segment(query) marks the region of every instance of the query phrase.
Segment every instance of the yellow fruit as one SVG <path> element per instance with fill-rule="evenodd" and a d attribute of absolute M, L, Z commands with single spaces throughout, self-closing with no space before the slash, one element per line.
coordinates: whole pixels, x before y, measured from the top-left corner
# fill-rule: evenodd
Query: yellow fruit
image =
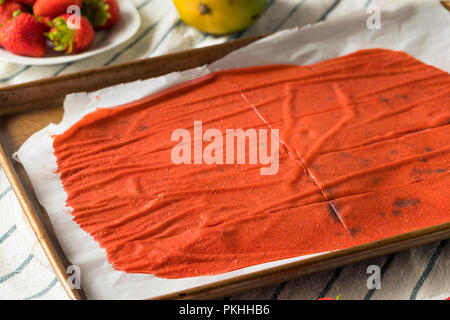
<path fill-rule="evenodd" d="M 173 0 L 174 4 L 178 11 L 182 20 L 187 24 L 192 26 L 203 32 L 218 35 L 228 34 L 238 32 L 246 29 L 254 23 L 264 11 L 268 0 Z"/>

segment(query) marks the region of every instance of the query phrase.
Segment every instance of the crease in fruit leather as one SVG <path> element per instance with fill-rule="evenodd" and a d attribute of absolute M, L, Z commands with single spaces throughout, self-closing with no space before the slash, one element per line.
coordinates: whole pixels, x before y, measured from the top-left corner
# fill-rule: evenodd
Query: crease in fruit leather
<path fill-rule="evenodd" d="M 90 94 L 81 93 L 68 96 L 65 102 L 64 121 L 59 125 L 50 125 L 27 140 L 14 157 L 24 165 L 31 180 L 38 199 L 46 209 L 55 228 L 58 239 L 69 259 L 83 270 L 82 285 L 89 298 L 96 299 L 112 299 L 147 298 L 204 285 L 300 260 L 306 259 L 311 256 L 299 257 L 271 262 L 213 276 L 198 277 L 179 279 L 164 279 L 145 274 L 130 274 L 113 270 L 110 264 L 106 262 L 105 253 L 92 238 L 78 227 L 72 220 L 71 209 L 64 206 L 66 198 L 60 179 L 55 179 L 56 162 L 51 145 L 52 141 L 50 136 L 62 133 L 84 116 L 97 108 L 109 108 L 132 101 L 172 85 L 205 75 L 209 72 L 234 67 L 242 67 L 275 63 L 305 65 L 347 54 L 359 49 L 372 48 L 384 48 L 404 51 L 425 62 L 449 72 L 450 64 L 448 58 L 449 39 L 441 36 L 450 32 L 449 15 L 443 12 L 439 4 L 429 3 L 416 4 L 411 2 L 399 8 L 396 4 L 383 8 L 382 14 L 389 23 L 383 25 L 382 32 L 359 27 L 366 24 L 367 12 L 356 12 L 345 17 L 300 30 L 287 30 L 246 47 L 206 67 L 144 81 L 136 82 L 104 89 Z M 352 197 L 370 197 L 372 191 L 354 195 L 348 200 L 339 197 L 340 192 L 348 192 L 352 190 L 341 190 L 341 186 L 337 183 L 335 193 L 331 188 L 329 198 L 340 202 L 335 206 L 341 205 L 341 214 L 350 222 L 354 221 L 350 214 Z M 412 199 L 404 199 L 400 193 L 398 198 L 391 199 L 394 203 L 401 206 L 400 210 L 385 208 L 384 212 L 375 212 L 380 217 L 394 211 L 400 217 L 408 217 L 401 214 L 424 204 Z M 419 181 L 422 175 L 429 175 L 432 180 L 439 169 L 426 167 L 422 170 L 411 170 L 407 173 L 415 175 Z M 320 156 L 333 156 L 334 149 L 330 148 Z M 409 40 L 413 38 L 427 39 L 426 44 Z M 370 146 L 374 141 L 367 140 L 363 146 Z M 335 176 L 331 182 L 339 182 L 340 176 Z M 356 234 L 358 230 L 356 225 L 351 231 Z M 388 136 L 378 142 L 390 140 Z M 424 131 L 417 127 L 416 132 Z M 395 163 L 382 165 L 395 166 Z M 373 182 L 378 181 L 375 175 Z M 323 184 L 330 183 L 326 179 Z M 327 173 L 326 166 L 323 173 Z"/>

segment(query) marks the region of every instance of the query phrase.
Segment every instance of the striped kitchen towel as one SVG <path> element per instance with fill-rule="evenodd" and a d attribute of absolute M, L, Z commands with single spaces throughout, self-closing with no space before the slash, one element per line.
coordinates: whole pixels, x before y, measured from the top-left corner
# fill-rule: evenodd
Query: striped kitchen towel
<path fill-rule="evenodd" d="M 371 4 L 372 0 L 269 0 L 266 12 L 256 24 L 246 31 L 234 35 L 223 37 L 207 36 L 185 25 L 181 22 L 170 0 L 132 0 L 142 17 L 142 25 L 135 37 L 116 49 L 85 60 L 61 65 L 42 67 L 0 63 L 0 85 L 4 86 L 97 67 L 165 54 L 171 52 L 216 44 L 243 37 L 253 36 L 334 18 L 355 10 L 363 9 Z M 450 247 L 446 240 L 410 250 L 310 276 L 234 296 L 230 299 L 315 299 L 326 296 L 333 297 L 341 295 L 341 299 L 443 299 L 450 296 Z M 68 299 L 55 276 L 33 233 L 23 217 L 20 207 L 4 174 L 0 172 L 0 299 Z M 369 289 L 370 272 L 374 266 L 379 270 L 381 276 L 380 289 Z"/>

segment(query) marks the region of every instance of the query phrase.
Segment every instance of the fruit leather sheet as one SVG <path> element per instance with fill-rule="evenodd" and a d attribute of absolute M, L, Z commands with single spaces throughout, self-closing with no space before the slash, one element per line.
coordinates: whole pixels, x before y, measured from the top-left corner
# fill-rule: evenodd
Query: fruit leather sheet
<path fill-rule="evenodd" d="M 366 26 L 369 15 L 365 12 L 356 12 L 343 18 L 303 28 L 280 32 L 241 49 L 210 65 L 157 78 L 123 84 L 91 93 L 78 93 L 69 95 L 64 104 L 65 111 L 63 121 L 59 124 L 52 124 L 31 136 L 16 153 L 15 158 L 23 164 L 32 181 L 38 199 L 46 209 L 55 228 L 59 240 L 69 260 L 80 267 L 82 284 L 88 297 L 92 299 L 132 299 L 149 298 L 222 280 L 308 258 L 312 255 L 270 262 L 211 276 L 192 277 L 180 279 L 166 279 L 147 274 L 132 274 L 114 270 L 106 258 L 105 251 L 73 221 L 70 208 L 66 206 L 67 195 L 64 190 L 60 178 L 56 173 L 57 167 L 52 144 L 52 136 L 63 133 L 83 117 L 99 108 L 111 108 L 134 101 L 175 85 L 204 76 L 212 72 L 234 68 L 272 64 L 285 64 L 308 65 L 348 54 L 361 49 L 382 48 L 406 52 L 421 61 L 445 71 L 450 72 L 450 40 L 445 36 L 450 30 L 450 16 L 437 1 L 413 1 L 403 5 L 398 1 L 385 4 L 381 13 L 381 29 L 369 30 Z M 430 137 L 415 139 L 414 133 L 401 138 L 405 140 L 402 145 L 412 146 L 403 150 L 389 143 L 375 144 L 365 141 L 364 147 L 369 149 L 373 159 L 366 159 L 363 148 L 352 149 L 352 138 L 361 137 L 367 124 L 371 122 L 374 134 L 369 134 L 366 138 L 377 138 L 386 133 L 369 112 L 353 118 L 351 131 L 330 137 L 334 143 L 327 145 L 319 157 L 305 158 L 312 176 L 316 177 L 325 199 L 339 199 L 331 203 L 340 213 L 351 234 L 362 237 L 367 236 L 367 241 L 390 235 L 385 233 L 375 234 L 383 224 L 399 223 L 397 217 L 402 217 L 404 225 L 412 226 L 407 214 L 413 210 L 426 213 L 427 205 L 419 200 L 422 186 L 418 183 L 406 191 L 401 188 L 377 193 L 377 199 L 370 192 L 376 190 L 385 177 L 393 179 L 402 172 L 388 172 L 397 168 L 395 160 L 399 154 L 406 156 L 423 164 L 411 179 L 418 182 L 423 174 L 437 177 L 425 187 L 434 188 L 435 202 L 443 203 L 443 210 L 448 209 L 448 202 L 441 193 L 448 188 L 448 180 L 438 179 L 448 171 L 448 157 L 446 153 L 448 132 L 440 132 L 445 128 L 438 128 L 438 133 L 430 132 Z M 307 137 L 286 142 L 294 151 L 299 153 L 316 148 Z M 267 101 L 260 115 L 276 123 L 280 121 Z M 328 125 L 326 119 L 307 119 L 313 123 L 324 123 L 324 132 L 337 123 L 334 118 L 327 115 L 335 123 Z M 391 153 L 392 158 L 383 175 L 379 175 L 379 168 L 386 165 L 386 149 Z M 388 95 L 379 97 L 386 104 L 395 103 L 395 98 Z M 257 103 L 257 97 L 248 92 L 249 103 Z M 413 115 L 407 125 L 420 127 Z M 393 204 L 395 208 L 379 206 L 379 202 Z M 357 212 L 373 212 L 370 216 L 361 217 Z M 444 93 L 435 92 L 436 99 L 441 99 Z M 402 132 L 400 123 L 393 131 Z M 334 150 L 333 146 L 340 147 L 346 151 Z M 409 172 L 414 168 L 401 165 Z M 329 162 L 340 165 L 328 167 Z M 413 96 L 404 98 L 422 100 Z M 405 196 L 416 193 L 417 197 Z M 294 94 L 307 94 L 300 91 Z M 339 183 L 345 180 L 352 183 Z"/>

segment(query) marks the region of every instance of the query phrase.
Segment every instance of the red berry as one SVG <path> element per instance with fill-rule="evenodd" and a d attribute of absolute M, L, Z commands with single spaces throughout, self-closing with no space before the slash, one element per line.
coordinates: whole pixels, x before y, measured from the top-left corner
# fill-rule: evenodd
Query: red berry
<path fill-rule="evenodd" d="M 14 12 L 20 11 L 25 13 L 29 11 L 28 10 L 24 5 L 8 0 L 4 0 L 2 3 L 0 0 L 0 25 L 4 24 L 13 17 Z"/>
<path fill-rule="evenodd" d="M 34 3 L 33 10 L 34 14 L 38 16 L 44 16 L 52 18 L 56 17 L 63 14 L 67 14 L 67 8 L 73 5 L 77 6 L 81 9 L 82 4 L 82 0 L 38 0 Z"/>
<path fill-rule="evenodd" d="M 101 26 L 100 27 L 100 28 L 107 29 L 111 28 L 113 26 L 119 21 L 120 17 L 120 9 L 118 4 L 116 0 L 105 0 L 109 7 L 108 10 L 110 16 L 105 25 Z"/>
<path fill-rule="evenodd" d="M 46 35 L 54 45 L 54 50 L 59 51 L 63 51 L 67 53 L 77 53 L 85 51 L 93 42 L 95 33 L 93 28 L 88 19 L 80 15 L 77 16 L 69 14 L 64 14 L 54 19 L 51 23 L 51 29 Z M 79 26 L 72 26 L 77 20 L 80 22 Z"/>
<path fill-rule="evenodd" d="M 84 0 L 82 9 L 83 15 L 85 15 L 96 29 L 108 29 L 112 27 L 117 24 L 120 19 L 120 9 L 118 4 L 116 0 Z"/>
<path fill-rule="evenodd" d="M 8 22 L 0 29 L 0 43 L 4 48 L 14 54 L 25 56 L 38 57 L 44 57 L 46 50 L 46 42 L 44 34 L 45 26 L 36 19 L 33 15 L 26 13 L 22 13 Z"/>

